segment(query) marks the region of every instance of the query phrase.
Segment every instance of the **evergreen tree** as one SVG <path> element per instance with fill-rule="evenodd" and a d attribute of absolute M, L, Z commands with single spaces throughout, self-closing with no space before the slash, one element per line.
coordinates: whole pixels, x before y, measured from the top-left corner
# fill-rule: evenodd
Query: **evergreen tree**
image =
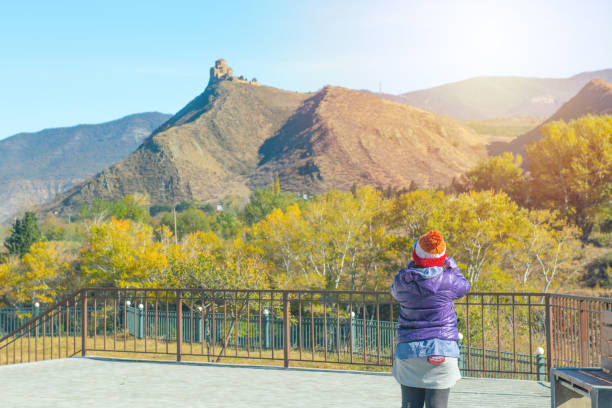
<path fill-rule="evenodd" d="M 11 235 L 7 237 L 4 244 L 10 254 L 15 254 L 21 257 L 26 254 L 33 243 L 41 241 L 43 238 L 36 216 L 33 212 L 26 212 L 22 220 L 17 218 L 11 230 Z"/>

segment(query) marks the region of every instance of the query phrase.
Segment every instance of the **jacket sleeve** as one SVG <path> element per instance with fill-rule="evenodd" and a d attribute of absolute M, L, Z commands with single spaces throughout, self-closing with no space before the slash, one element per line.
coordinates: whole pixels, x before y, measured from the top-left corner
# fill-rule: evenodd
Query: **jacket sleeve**
<path fill-rule="evenodd" d="M 394 299 L 395 299 L 399 302 L 401 301 L 400 297 L 401 297 L 400 291 L 401 293 L 402 288 L 405 284 L 401 276 L 403 272 L 399 271 L 395 276 L 395 277 L 390 289 L 390 292 Z"/>
<path fill-rule="evenodd" d="M 467 294 L 471 287 L 470 283 L 467 280 L 461 272 L 458 266 L 453 258 L 447 258 L 447 266 L 450 270 L 453 275 L 452 285 L 453 299 L 457 299 L 461 298 Z"/>

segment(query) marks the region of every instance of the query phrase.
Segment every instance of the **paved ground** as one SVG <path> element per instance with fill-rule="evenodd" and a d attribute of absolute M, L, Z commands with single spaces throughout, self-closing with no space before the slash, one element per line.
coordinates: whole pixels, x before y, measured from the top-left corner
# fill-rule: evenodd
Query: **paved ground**
<path fill-rule="evenodd" d="M 341 371 L 206 364 L 117 360 L 90 357 L 57 360 L 0 367 L 0 407 L 164 407 L 247 407 L 251 408 L 310 407 L 400 407 L 400 389 L 391 375 Z M 550 392 L 548 383 L 514 380 L 470 379 L 461 379 L 451 392 L 450 407 L 497 407 L 550 407 Z"/>

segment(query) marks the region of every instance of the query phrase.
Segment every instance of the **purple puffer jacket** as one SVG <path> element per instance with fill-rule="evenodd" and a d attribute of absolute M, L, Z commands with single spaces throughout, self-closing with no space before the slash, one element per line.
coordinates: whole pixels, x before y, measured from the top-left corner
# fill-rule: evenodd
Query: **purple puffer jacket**
<path fill-rule="evenodd" d="M 441 272 L 431 277 L 425 277 L 419 270 L 423 273 L 424 269 L 417 267 L 412 261 L 407 268 L 403 269 L 397 274 L 391 287 L 391 294 L 400 304 L 399 326 L 397 336 L 397 343 L 434 339 L 458 341 L 457 319 L 453 301 L 462 297 L 470 290 L 470 284 L 462 274 L 453 258 L 448 257 Z"/>

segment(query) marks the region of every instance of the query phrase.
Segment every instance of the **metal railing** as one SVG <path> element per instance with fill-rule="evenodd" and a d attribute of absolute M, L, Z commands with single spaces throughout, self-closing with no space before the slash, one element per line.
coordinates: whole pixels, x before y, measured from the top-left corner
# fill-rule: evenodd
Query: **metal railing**
<path fill-rule="evenodd" d="M 399 307 L 387 292 L 246 290 L 85 288 L 75 293 L 25 324 L 0 340 L 0 364 L 64 357 L 90 352 L 105 353 L 165 354 L 175 356 L 179 362 L 185 356 L 213 361 L 228 359 L 256 359 L 277 361 L 287 367 L 293 362 L 321 364 L 355 365 L 365 368 L 388 367 L 392 365 Z M 536 293 L 480 293 L 474 292 L 455 302 L 459 328 L 463 336 L 460 364 L 463 373 L 474 376 L 512 378 L 541 379 L 551 366 L 597 366 L 599 362 L 600 315 L 602 310 L 612 309 L 612 299 Z"/>
<path fill-rule="evenodd" d="M 81 300 L 83 291 L 79 291 L 62 300 L 47 310 L 39 314 L 0 339 L 0 365 L 28 362 L 73 356 L 81 352 L 83 335 L 82 326 L 83 318 Z"/>

